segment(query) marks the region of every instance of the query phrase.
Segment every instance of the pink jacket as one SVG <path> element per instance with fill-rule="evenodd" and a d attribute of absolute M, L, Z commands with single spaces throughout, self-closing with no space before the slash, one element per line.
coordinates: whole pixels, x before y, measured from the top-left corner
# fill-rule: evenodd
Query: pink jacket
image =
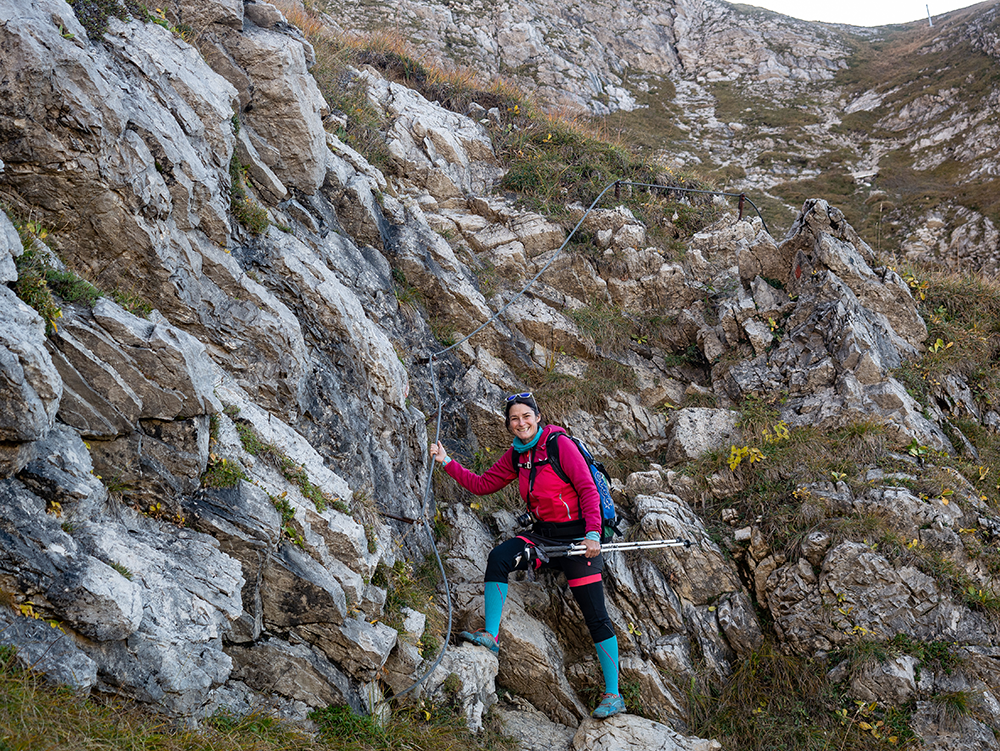
<path fill-rule="evenodd" d="M 601 532 L 600 499 L 588 466 L 581 453 L 567 436 L 560 436 L 559 440 L 559 464 L 573 484 L 564 483 L 548 463 L 536 468 L 535 482 L 529 497 L 528 493 L 530 470 L 522 467 L 518 473 L 514 471 L 513 448 L 509 448 L 496 463 L 481 475 L 477 475 L 455 461 L 448 462 L 445 471 L 463 487 L 476 495 L 485 495 L 501 490 L 517 477 L 520 495 L 526 501 L 528 509 L 540 520 L 546 522 L 563 522 L 581 519 L 581 514 L 586 523 L 586 531 Z M 546 425 L 535 449 L 535 462 L 547 458 L 546 441 L 551 433 L 566 433 L 563 428 L 553 425 Z M 525 463 L 532 452 L 523 457 Z"/>

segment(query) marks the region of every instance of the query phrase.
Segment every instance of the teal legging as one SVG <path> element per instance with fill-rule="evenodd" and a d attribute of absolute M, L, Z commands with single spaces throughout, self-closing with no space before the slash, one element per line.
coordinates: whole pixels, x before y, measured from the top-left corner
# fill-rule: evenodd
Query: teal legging
<path fill-rule="evenodd" d="M 600 572 L 603 567 L 603 555 L 589 561 L 566 557 L 553 559 L 547 566 L 564 569 L 569 581 L 570 588 L 584 616 L 586 624 L 594 641 L 605 682 L 605 693 L 619 694 L 619 657 L 618 644 L 605 603 L 602 577 Z M 527 540 L 523 538 L 515 538 L 499 545 L 490 553 L 486 570 L 484 599 L 485 617 L 485 630 L 497 640 L 504 606 L 507 597 L 509 573 L 514 569 L 513 560 L 517 553 L 522 551 Z"/>

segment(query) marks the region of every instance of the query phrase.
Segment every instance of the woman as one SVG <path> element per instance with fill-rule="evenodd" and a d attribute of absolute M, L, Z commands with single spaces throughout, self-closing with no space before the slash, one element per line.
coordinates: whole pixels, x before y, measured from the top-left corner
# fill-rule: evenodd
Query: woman
<path fill-rule="evenodd" d="M 606 608 L 602 581 L 603 559 L 600 546 L 601 518 L 599 495 L 585 460 L 563 429 L 554 425 L 542 425 L 540 412 L 530 392 L 507 396 L 505 406 L 506 429 L 513 435 L 512 446 L 482 475 L 477 475 L 450 458 L 440 441 L 431 446 L 431 456 L 464 488 L 477 495 L 495 493 L 517 478 L 520 492 L 535 522 L 531 532 L 503 542 L 490 552 L 485 575 L 485 628 L 474 633 L 462 632 L 459 637 L 499 654 L 499 628 L 511 571 L 545 567 L 564 571 L 596 647 L 605 682 L 605 694 L 592 716 L 602 719 L 624 712 L 625 706 L 618 689 L 618 643 Z M 585 555 L 548 559 L 536 546 L 548 542 L 563 543 L 579 540 L 585 547 Z M 547 442 L 553 434 L 558 442 L 559 464 L 570 482 L 563 481 L 548 463 Z"/>

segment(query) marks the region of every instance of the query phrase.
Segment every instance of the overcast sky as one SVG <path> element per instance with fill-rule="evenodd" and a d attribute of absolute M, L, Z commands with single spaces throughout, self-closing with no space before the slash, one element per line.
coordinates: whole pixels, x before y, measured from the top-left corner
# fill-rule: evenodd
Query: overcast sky
<path fill-rule="evenodd" d="M 967 0 L 842 0 L 838 2 L 822 3 L 805 2 L 801 0 L 741 0 L 745 4 L 763 7 L 782 14 L 805 20 L 852 24 L 858 26 L 875 26 L 913 21 L 926 18 L 928 4 L 932 16 L 976 4 Z"/>

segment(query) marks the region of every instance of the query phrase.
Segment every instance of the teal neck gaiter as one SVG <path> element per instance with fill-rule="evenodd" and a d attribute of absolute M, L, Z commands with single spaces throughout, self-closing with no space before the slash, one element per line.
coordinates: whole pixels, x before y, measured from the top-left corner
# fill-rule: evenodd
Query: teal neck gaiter
<path fill-rule="evenodd" d="M 523 453 L 528 451 L 536 446 L 540 439 L 542 432 L 543 432 L 541 426 L 539 428 L 534 436 L 529 442 L 524 443 L 515 437 L 512 442 L 512 446 L 516 452 Z"/>

